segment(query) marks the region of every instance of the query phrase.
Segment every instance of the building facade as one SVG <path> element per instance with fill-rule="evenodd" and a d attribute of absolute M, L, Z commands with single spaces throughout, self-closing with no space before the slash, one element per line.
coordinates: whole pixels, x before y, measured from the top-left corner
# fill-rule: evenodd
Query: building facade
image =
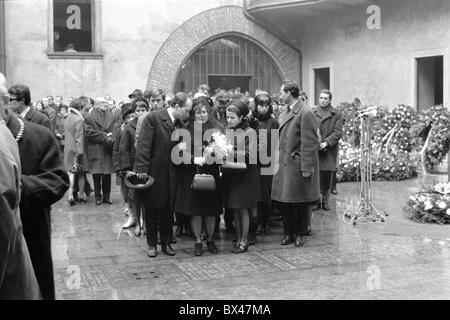
<path fill-rule="evenodd" d="M 276 94 L 283 79 L 298 80 L 313 104 L 321 88 L 329 87 L 333 91 L 335 103 L 360 98 L 363 103 L 390 107 L 400 103 L 410 104 L 417 108 L 424 108 L 440 103 L 449 104 L 449 93 L 450 2 L 445 0 L 331 0 L 325 1 L 299 0 L 295 1 L 281 0 L 149 0 L 0 0 L 0 70 L 6 74 L 8 84 L 23 83 L 31 87 L 33 101 L 47 95 L 75 96 L 86 95 L 91 97 L 109 95 L 118 100 L 124 100 L 133 89 L 162 88 L 169 92 L 181 90 L 192 91 L 201 83 L 208 83 L 212 87 L 239 86 L 253 94 L 256 87 Z"/>

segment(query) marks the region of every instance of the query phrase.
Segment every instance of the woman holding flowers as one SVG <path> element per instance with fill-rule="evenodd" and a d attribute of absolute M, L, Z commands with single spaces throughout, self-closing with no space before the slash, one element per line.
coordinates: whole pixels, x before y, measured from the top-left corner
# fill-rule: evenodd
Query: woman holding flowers
<path fill-rule="evenodd" d="M 245 101 L 237 100 L 231 100 L 226 109 L 227 123 L 228 121 L 227 137 L 234 150 L 234 159 L 227 159 L 227 161 L 234 161 L 235 164 L 245 160 L 245 169 L 234 169 L 225 170 L 225 164 L 223 167 L 224 201 L 225 208 L 233 211 L 233 213 L 237 236 L 237 242 L 236 247 L 232 250 L 235 254 L 246 252 L 248 247 L 248 238 L 250 214 L 257 206 L 257 202 L 259 198 L 259 171 L 257 163 L 257 138 L 256 131 L 250 127 L 249 123 L 246 118 L 249 113 L 249 109 Z"/>
<path fill-rule="evenodd" d="M 199 98 L 195 100 L 190 115 L 189 121 L 186 127 L 190 134 L 190 149 L 184 150 L 184 159 L 188 160 L 180 166 L 175 205 L 175 212 L 183 214 L 190 217 L 191 228 L 195 238 L 194 255 L 199 256 L 203 254 L 203 247 L 201 239 L 202 225 L 204 221 L 207 237 L 207 248 L 210 253 L 217 254 L 217 248 L 213 239 L 215 227 L 216 219 L 222 212 L 222 190 L 220 181 L 219 166 L 214 160 L 214 154 L 207 152 L 212 136 L 223 132 L 223 126 L 211 117 L 211 108 L 206 99 Z M 191 187 L 193 182 L 194 176 L 197 174 L 208 174 L 214 177 L 216 188 L 212 191 L 201 191 L 195 190 Z M 204 135 L 207 139 L 207 141 L 203 141 Z"/>

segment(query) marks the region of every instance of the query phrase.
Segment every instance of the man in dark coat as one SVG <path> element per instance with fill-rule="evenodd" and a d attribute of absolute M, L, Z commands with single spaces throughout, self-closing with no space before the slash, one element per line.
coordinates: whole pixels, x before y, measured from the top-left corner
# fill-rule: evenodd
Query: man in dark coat
<path fill-rule="evenodd" d="M 272 185 L 272 199 L 278 202 L 283 219 L 285 235 L 282 241 L 282 245 L 286 245 L 295 241 L 295 246 L 299 247 L 304 244 L 303 236 L 307 235 L 311 217 L 312 204 L 316 203 L 320 198 L 319 180 L 318 148 L 320 143 L 317 122 L 310 106 L 299 98 L 299 86 L 294 82 L 288 81 L 281 86 L 281 98 L 287 106 L 286 110 L 280 115 L 279 140 L 279 154 L 275 156 L 277 170 L 274 175 Z"/>
<path fill-rule="evenodd" d="M 184 93 L 181 92 L 176 94 L 173 101 L 173 105 L 168 108 L 152 112 L 147 114 L 142 123 L 141 131 L 137 143 L 134 170 L 138 175 L 139 178 L 144 179 L 149 175 L 155 179 L 154 183 L 145 196 L 145 205 L 147 240 L 149 247 L 148 255 L 151 257 L 156 257 L 157 232 L 158 220 L 161 240 L 161 251 L 168 255 L 176 255 L 170 244 L 172 233 L 171 217 L 173 215 L 177 182 L 177 170 L 171 160 L 172 149 L 177 143 L 171 140 L 172 132 L 177 128 L 181 128 L 181 121 L 186 120 L 192 107 L 192 100 Z"/>
<path fill-rule="evenodd" d="M 50 130 L 42 126 L 22 120 L 10 112 L 6 112 L 6 125 L 18 142 L 22 169 L 22 192 L 20 204 L 21 217 L 24 234 L 37 280 L 39 284 L 43 298 L 51 300 L 55 298 L 53 271 L 51 252 L 51 205 L 61 199 L 69 186 L 69 179 L 60 156 L 58 143 Z"/>
<path fill-rule="evenodd" d="M 322 199 L 321 203 L 323 210 L 330 210 L 329 201 L 333 172 L 336 172 L 339 141 L 342 135 L 343 120 L 342 113 L 331 105 L 332 95 L 331 91 L 325 89 L 321 91 L 319 99 L 320 106 L 314 106 L 313 111 L 317 120 L 320 131 L 321 141 L 319 148 L 320 185 Z"/>
<path fill-rule="evenodd" d="M 113 114 L 107 111 L 108 103 L 104 98 L 96 98 L 95 103 L 94 110 L 86 116 L 85 120 L 86 126 L 86 134 L 88 145 L 88 152 L 89 172 L 93 175 L 94 185 L 94 190 L 96 201 L 96 205 L 100 205 L 101 203 L 112 204 L 110 199 L 111 185 L 111 174 L 113 170 L 112 157 L 112 151 L 114 142 L 113 135 L 115 127 L 116 119 Z"/>
<path fill-rule="evenodd" d="M 8 91 L 10 103 L 10 109 L 23 119 L 27 121 L 35 123 L 46 127 L 52 131 L 52 128 L 50 119 L 40 112 L 31 107 L 30 108 L 31 96 L 28 86 L 18 84 L 11 87 Z"/>
<path fill-rule="evenodd" d="M 6 118 L 5 107 L 7 100 L 4 76 L 0 72 L 0 142 L 0 187 L 0 300 L 39 299 L 41 297 L 39 288 L 32 265 L 29 253 L 23 234 L 19 205 L 20 197 L 20 187 L 21 169 L 19 151 L 16 141 L 7 127 L 4 118 Z"/>

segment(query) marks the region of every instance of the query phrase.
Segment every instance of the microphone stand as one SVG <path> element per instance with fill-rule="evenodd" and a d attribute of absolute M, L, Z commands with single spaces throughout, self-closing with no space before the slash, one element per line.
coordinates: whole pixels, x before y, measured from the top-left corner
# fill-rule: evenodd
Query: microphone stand
<path fill-rule="evenodd" d="M 345 223 L 356 225 L 356 223 L 363 219 L 370 221 L 376 222 L 379 220 L 384 223 L 388 214 L 377 209 L 372 202 L 371 186 L 372 182 L 372 176 L 371 155 L 372 151 L 371 146 L 371 137 L 372 121 L 377 112 L 376 107 L 370 107 L 363 110 L 356 118 L 361 118 L 360 158 L 360 174 L 361 178 L 359 192 L 359 202 L 356 210 L 352 211 L 348 209 L 345 210 L 343 218 Z"/>

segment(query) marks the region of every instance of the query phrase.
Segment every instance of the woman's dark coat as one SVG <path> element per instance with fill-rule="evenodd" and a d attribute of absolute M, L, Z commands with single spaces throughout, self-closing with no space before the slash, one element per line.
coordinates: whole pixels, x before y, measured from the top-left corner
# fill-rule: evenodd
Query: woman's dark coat
<path fill-rule="evenodd" d="M 259 150 L 266 149 L 262 152 L 269 157 L 274 158 L 275 151 L 271 149 L 277 145 L 272 146 L 271 142 L 272 138 L 272 130 L 276 130 L 277 134 L 279 126 L 278 121 L 274 118 L 270 117 L 266 120 L 259 120 L 259 124 L 257 129 L 258 137 L 258 149 L 259 151 L 258 158 L 261 154 Z M 264 170 L 261 170 L 261 174 L 260 181 L 261 182 L 260 199 L 261 202 L 269 202 L 271 199 L 271 191 L 273 176 L 272 174 L 265 174 Z M 260 168 L 267 168 L 273 165 L 273 160 L 268 164 L 264 164 L 259 161 Z"/>
<path fill-rule="evenodd" d="M 194 122 L 190 122 L 186 129 L 190 132 L 191 140 L 191 146 L 190 150 L 192 155 L 188 164 L 182 164 L 177 168 L 179 169 L 177 189 L 175 204 L 175 212 L 191 216 L 214 216 L 222 214 L 222 187 L 219 168 L 219 164 L 204 165 L 201 167 L 193 164 L 195 154 L 203 155 L 203 147 L 209 145 L 204 140 L 202 145 L 198 144 L 196 153 L 194 147 Z M 214 177 L 216 184 L 216 190 L 212 192 L 196 191 L 191 188 L 191 184 L 196 173 L 209 174 Z M 210 120 L 202 127 L 202 131 L 197 134 L 199 137 L 203 137 L 203 133 L 207 130 L 214 129 L 220 132 L 224 132 L 224 127 L 219 123 L 214 120 Z"/>
<path fill-rule="evenodd" d="M 134 119 L 128 122 L 125 126 L 123 131 L 120 136 L 119 153 L 119 170 L 132 170 L 134 166 L 135 160 L 135 155 L 136 151 L 134 143 L 135 143 L 135 139 L 136 127 L 138 119 L 136 116 Z"/>
<path fill-rule="evenodd" d="M 257 205 L 257 201 L 260 200 L 260 169 L 257 163 L 257 148 L 258 143 L 257 138 L 256 131 L 249 126 L 248 122 L 244 120 L 235 130 L 241 129 L 244 131 L 245 135 L 238 134 L 234 142 L 228 141 L 233 144 L 235 151 L 235 161 L 240 160 L 239 155 L 244 155 L 247 168 L 245 171 L 227 172 L 223 172 L 224 206 L 227 209 L 242 209 L 255 208 Z M 244 150 L 239 150 L 238 146 L 245 146 Z M 253 136 L 253 138 L 248 137 Z"/>

